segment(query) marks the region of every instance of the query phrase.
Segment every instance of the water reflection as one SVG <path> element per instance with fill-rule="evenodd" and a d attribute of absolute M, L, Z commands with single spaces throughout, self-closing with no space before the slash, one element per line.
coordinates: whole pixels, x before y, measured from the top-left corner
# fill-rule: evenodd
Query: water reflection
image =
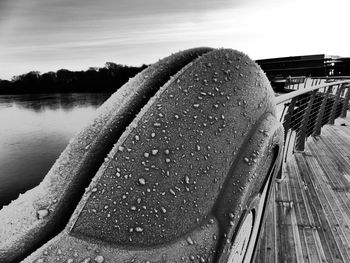
<path fill-rule="evenodd" d="M 48 94 L 30 95 L 0 96 L 0 203 L 0 207 L 7 204 L 21 193 L 36 186 L 43 178 L 59 155 L 66 146 L 71 137 L 81 129 L 93 116 L 96 110 L 111 94 Z"/>
<path fill-rule="evenodd" d="M 35 94 L 13 95 L 0 95 L 0 109 L 4 107 L 9 107 L 13 106 L 20 107 L 36 111 L 37 112 L 44 111 L 49 109 L 54 110 L 59 109 L 66 110 L 70 110 L 77 107 L 84 107 L 88 105 L 97 107 L 111 95 L 110 93 L 63 93 L 61 94 Z"/>

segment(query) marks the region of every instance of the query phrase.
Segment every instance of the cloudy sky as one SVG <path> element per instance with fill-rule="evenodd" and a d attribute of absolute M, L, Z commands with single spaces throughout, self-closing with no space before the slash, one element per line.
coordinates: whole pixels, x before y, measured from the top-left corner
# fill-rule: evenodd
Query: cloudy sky
<path fill-rule="evenodd" d="M 92 66 L 103 66 L 106 61 L 130 65 L 140 65 L 144 63 L 151 63 L 173 52 L 197 46 L 225 47 L 237 49 L 246 53 L 253 59 L 295 55 L 323 53 L 331 55 L 350 56 L 349 18 L 350 0 L 138 0 L 0 0 L 0 78 L 9 79 L 13 76 L 34 70 L 42 72 L 53 71 L 63 68 L 74 70 L 86 69 Z"/>

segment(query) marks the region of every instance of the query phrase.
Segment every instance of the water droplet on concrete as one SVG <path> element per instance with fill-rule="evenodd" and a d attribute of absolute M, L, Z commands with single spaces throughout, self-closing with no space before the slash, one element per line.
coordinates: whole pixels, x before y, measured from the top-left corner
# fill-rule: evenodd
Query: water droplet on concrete
<path fill-rule="evenodd" d="M 139 232 L 143 232 L 143 228 L 138 226 L 136 228 L 135 226 L 135 231 L 141 233 Z"/>
<path fill-rule="evenodd" d="M 99 263 L 103 263 L 104 261 L 104 257 L 100 255 L 96 256 L 94 260 L 95 260 L 95 262 Z"/>
<path fill-rule="evenodd" d="M 124 149 L 124 147 L 123 146 L 119 146 L 118 149 L 118 150 L 122 152 Z"/>
<path fill-rule="evenodd" d="M 145 179 L 143 178 L 139 178 L 138 182 L 142 185 L 145 185 L 146 183 Z"/>
<path fill-rule="evenodd" d="M 193 245 L 194 243 L 191 237 L 189 237 L 191 236 L 187 237 L 187 241 L 189 245 Z"/>
<path fill-rule="evenodd" d="M 36 214 L 37 214 L 37 218 L 40 219 L 42 219 L 48 216 L 49 214 L 49 210 L 45 209 L 40 209 L 42 210 L 38 210 Z"/>

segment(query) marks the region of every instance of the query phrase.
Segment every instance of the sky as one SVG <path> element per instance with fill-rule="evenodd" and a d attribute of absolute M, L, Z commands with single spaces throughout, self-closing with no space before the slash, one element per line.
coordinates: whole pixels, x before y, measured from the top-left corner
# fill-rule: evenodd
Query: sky
<path fill-rule="evenodd" d="M 64 68 L 71 70 L 85 70 L 91 67 L 102 67 L 107 62 L 137 66 L 152 63 L 159 59 L 177 51 L 199 46 L 221 47 L 237 49 L 247 54 L 253 59 L 312 54 L 320 54 L 350 56 L 349 15 L 350 0 L 138 0 L 0 0 L 0 79 L 10 79 L 14 76 L 33 71 L 48 72 Z"/>

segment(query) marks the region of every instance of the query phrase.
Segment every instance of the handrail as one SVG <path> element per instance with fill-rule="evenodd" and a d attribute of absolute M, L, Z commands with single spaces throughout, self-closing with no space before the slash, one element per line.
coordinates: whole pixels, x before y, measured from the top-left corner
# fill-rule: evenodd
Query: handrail
<path fill-rule="evenodd" d="M 321 77 L 303 76 L 292 76 L 294 77 L 289 76 L 282 80 L 285 83 L 284 87 L 285 89 L 294 90 L 299 90 L 300 88 L 304 89 L 309 86 L 318 86 L 322 83 L 324 84 L 329 82 L 333 82 L 345 80 L 350 80 L 350 76 L 325 76 Z"/>
<path fill-rule="evenodd" d="M 281 95 L 275 98 L 275 102 L 277 106 L 278 105 L 300 95 L 316 90 L 330 86 L 343 84 L 348 83 L 350 84 L 350 80 L 344 80 L 346 81 L 331 82 L 326 84 L 322 84 L 320 85 L 307 88 L 300 90 L 294 91 L 284 95 Z"/>
<path fill-rule="evenodd" d="M 327 76 L 323 77 L 310 77 L 308 78 L 315 79 L 350 79 L 350 76 Z"/>
<path fill-rule="evenodd" d="M 307 78 L 307 76 L 301 75 L 299 76 L 290 76 L 286 78 L 288 79 L 294 79 Z"/>

